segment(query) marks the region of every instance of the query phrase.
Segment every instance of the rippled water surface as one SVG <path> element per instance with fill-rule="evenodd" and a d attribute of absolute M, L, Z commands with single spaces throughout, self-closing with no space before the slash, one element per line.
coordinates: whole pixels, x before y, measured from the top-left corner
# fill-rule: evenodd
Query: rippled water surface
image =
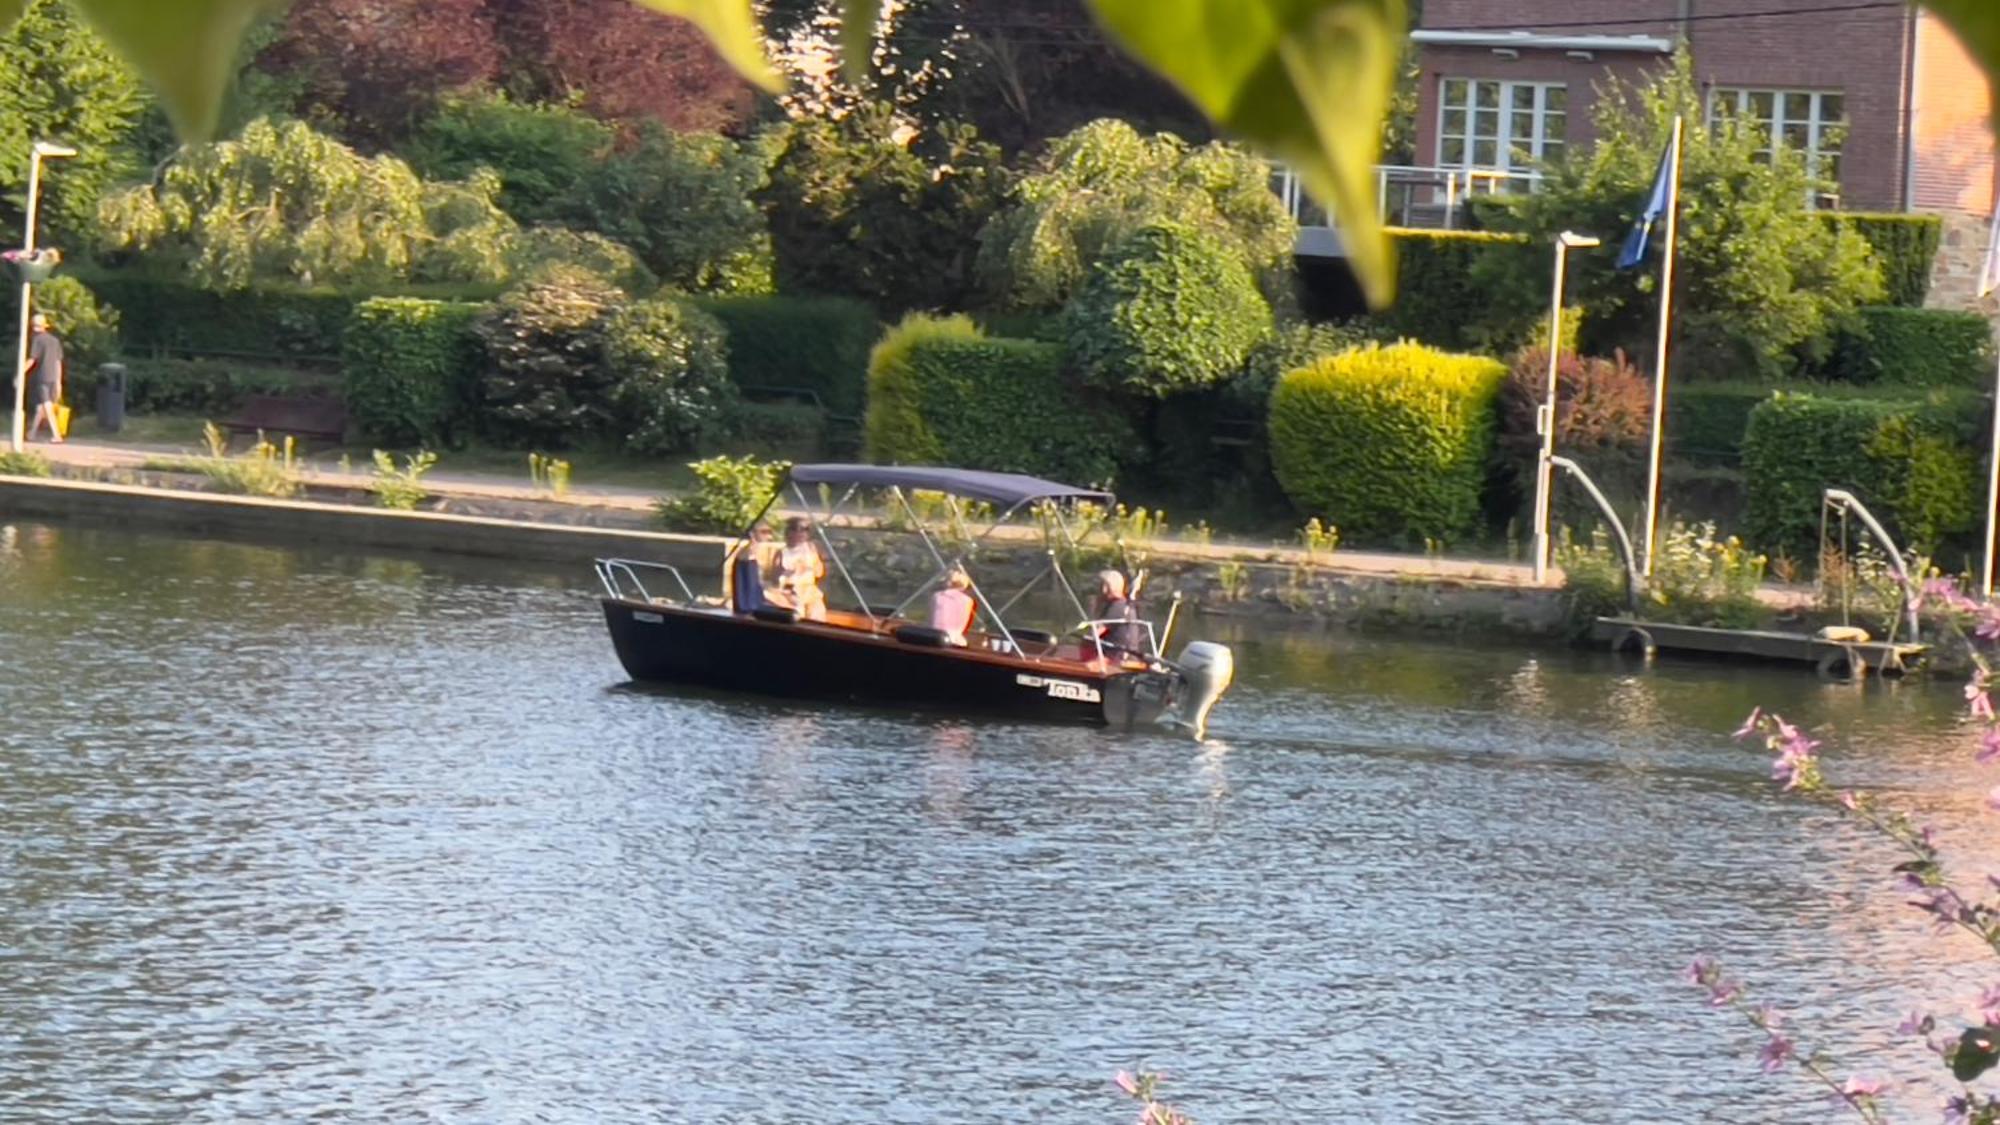
<path fill-rule="evenodd" d="M 1832 729 L 1831 773 L 1922 809 L 1975 864 L 2000 860 L 1975 811 L 1979 784 L 1951 684 L 1831 687 L 1795 673 L 1669 663 L 1644 671 L 1591 655 L 1319 635 L 1261 638 L 1234 633 L 1243 679 L 1216 717 L 1210 744 L 634 688 L 623 681 L 589 592 L 587 575 L 17 525 L 0 529 L 0 634 L 8 659 L 0 753 L 0 1118 L 11 1122 L 292 1120 L 858 1122 L 1125 1122 L 1107 1076 L 1140 1063 L 1171 1072 L 1169 1091 L 1202 1121 L 1811 1121 L 1834 1112 L 1794 1080 L 1757 1077 L 1748 1030 L 1705 1008 L 1677 975 L 1692 952 L 1714 951 L 1861 1069 L 1920 1079 L 1935 1069 L 1891 1031 L 1914 1003 L 1962 1009 L 1991 975 L 1964 945 L 1936 942 L 1881 874 L 1894 857 L 1838 818 L 1773 794 L 1761 758 L 1726 737 L 1755 702 Z"/>

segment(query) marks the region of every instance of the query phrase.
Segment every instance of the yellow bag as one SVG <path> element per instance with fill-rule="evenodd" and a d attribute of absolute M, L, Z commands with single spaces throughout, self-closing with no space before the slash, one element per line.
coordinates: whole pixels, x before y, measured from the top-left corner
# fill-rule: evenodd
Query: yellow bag
<path fill-rule="evenodd" d="M 53 410 L 56 429 L 59 436 L 66 438 L 70 427 L 72 410 L 66 403 L 56 402 Z"/>

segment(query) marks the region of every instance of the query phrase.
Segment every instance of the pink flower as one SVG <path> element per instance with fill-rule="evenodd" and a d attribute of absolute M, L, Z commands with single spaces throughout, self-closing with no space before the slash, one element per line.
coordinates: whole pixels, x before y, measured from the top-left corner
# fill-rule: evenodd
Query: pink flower
<path fill-rule="evenodd" d="M 1994 706 L 1991 699 L 1983 684 L 1984 676 L 1978 676 L 1963 689 L 1970 714 L 1974 719 L 1989 722 L 1995 718 Z"/>
<path fill-rule="evenodd" d="M 1913 1010 L 1896 1028 L 1897 1034 L 1908 1035 L 1928 1035 L 1935 1026 L 1935 1022 L 1932 1017 L 1922 1012 Z"/>
<path fill-rule="evenodd" d="M 1787 1060 L 1795 1056 L 1795 1049 L 1793 1043 L 1782 1035 L 1772 1034 L 1760 1050 L 1759 1055 L 1760 1066 L 1767 1073 L 1773 1073 L 1783 1068 Z"/>
<path fill-rule="evenodd" d="M 1976 756 L 1976 761 L 1982 764 L 1988 764 L 2000 758 L 2000 725 L 1990 725 L 1982 732 L 1981 741 L 1981 749 Z"/>
<path fill-rule="evenodd" d="M 1855 811 L 1859 809 L 1862 800 L 1852 791 L 1842 791 L 1839 799 L 1842 806 L 1850 811 Z"/>
<path fill-rule="evenodd" d="M 1732 737 L 1740 740 L 1750 736 L 1756 732 L 1763 717 L 1761 707 L 1753 707 L 1753 710 L 1740 726 L 1733 733 Z"/>
<path fill-rule="evenodd" d="M 1132 1074 L 1121 1069 L 1115 1075 L 1113 1081 L 1121 1090 L 1129 1096 L 1138 1096 L 1138 1083 Z"/>
<path fill-rule="evenodd" d="M 1879 1094 L 1888 1085 L 1882 1080 L 1852 1076 L 1847 1079 L 1840 1092 L 1850 1101 L 1860 1097 L 1872 1097 Z"/>
<path fill-rule="evenodd" d="M 2000 786 L 1996 786 L 1987 794 L 1986 802 L 1989 809 L 1995 811 L 2000 811 Z"/>

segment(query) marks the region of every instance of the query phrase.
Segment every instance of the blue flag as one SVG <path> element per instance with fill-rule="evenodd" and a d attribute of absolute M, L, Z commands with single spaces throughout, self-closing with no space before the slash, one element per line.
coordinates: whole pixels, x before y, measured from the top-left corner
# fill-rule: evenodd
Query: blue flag
<path fill-rule="evenodd" d="M 1620 269 L 1629 269 L 1640 265 L 1646 256 L 1653 227 L 1673 204 L 1674 195 L 1672 142 L 1662 155 L 1651 190 L 1640 213 L 1625 240 L 1615 266 Z"/>

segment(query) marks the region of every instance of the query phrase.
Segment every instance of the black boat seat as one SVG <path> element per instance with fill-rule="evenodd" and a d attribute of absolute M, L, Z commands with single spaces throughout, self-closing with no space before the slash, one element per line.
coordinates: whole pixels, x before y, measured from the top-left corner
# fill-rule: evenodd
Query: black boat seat
<path fill-rule="evenodd" d="M 785 624 L 795 624 L 798 620 L 798 614 L 791 608 L 773 605 L 762 605 L 752 611 L 751 616 L 758 620 L 772 623 Z"/>
<path fill-rule="evenodd" d="M 895 627 L 890 633 L 898 642 L 923 647 L 949 647 L 950 643 L 947 635 L 943 630 L 921 625 L 907 624 Z"/>
<path fill-rule="evenodd" d="M 1052 647 L 1059 643 L 1057 636 L 1044 631 L 1033 629 L 1013 629 L 1010 634 L 1017 643 L 1038 645 Z"/>

